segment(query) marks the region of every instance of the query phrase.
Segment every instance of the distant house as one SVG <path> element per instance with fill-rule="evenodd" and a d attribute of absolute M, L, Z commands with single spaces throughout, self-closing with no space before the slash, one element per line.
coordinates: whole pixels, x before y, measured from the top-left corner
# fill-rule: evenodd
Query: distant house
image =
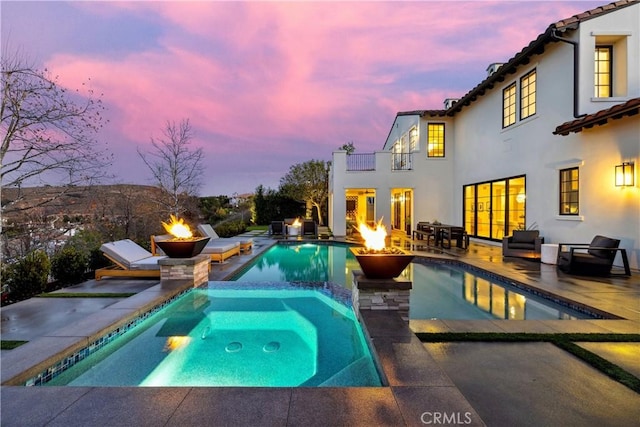
<path fill-rule="evenodd" d="M 612 3 L 552 24 L 533 41 L 504 64 L 490 64 L 485 79 L 460 99 L 447 99 L 443 109 L 398 112 L 381 151 L 365 154 L 334 151 L 330 175 L 329 224 L 335 236 L 346 235 L 357 220 L 372 222 L 382 217 L 387 228 L 408 233 L 418 221 L 438 221 L 463 225 L 473 239 L 496 243 L 516 229 L 537 228 L 548 242 L 589 242 L 596 233 L 620 239 L 630 255 L 632 268 L 638 268 L 640 257 L 640 186 L 638 182 L 638 163 L 640 148 L 640 3 L 636 0 Z M 624 166 L 633 166 L 632 183 L 616 182 L 615 173 Z"/>

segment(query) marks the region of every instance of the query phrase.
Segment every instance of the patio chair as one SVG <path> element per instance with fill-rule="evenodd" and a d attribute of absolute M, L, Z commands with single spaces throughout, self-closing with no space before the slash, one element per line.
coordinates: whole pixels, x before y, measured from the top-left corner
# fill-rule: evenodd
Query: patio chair
<path fill-rule="evenodd" d="M 610 274 L 617 252 L 620 251 L 626 275 L 631 275 L 628 259 L 625 249 L 619 248 L 620 240 L 598 235 L 597 234 L 589 244 L 559 243 L 557 264 L 561 271 L 568 273 L 582 275 L 602 276 Z"/>
<path fill-rule="evenodd" d="M 451 248 L 451 241 L 454 240 L 456 241 L 456 246 L 459 248 L 468 249 L 469 245 L 469 238 L 468 234 L 463 227 L 450 227 L 450 233 L 448 229 L 443 230 L 441 237 L 443 244 L 443 248 L 445 239 L 449 242 L 447 248 Z"/>
<path fill-rule="evenodd" d="M 541 248 L 545 238 L 539 235 L 539 230 L 514 230 L 512 236 L 504 237 L 502 240 L 502 255 L 505 257 L 517 257 L 537 259 L 541 258 Z"/>
<path fill-rule="evenodd" d="M 285 225 L 284 221 L 272 221 L 270 226 L 269 227 L 269 235 L 284 235 L 285 233 Z"/>
<path fill-rule="evenodd" d="M 160 268 L 158 261 L 167 257 L 163 256 L 156 256 L 129 239 L 119 240 L 101 245 L 100 249 L 103 253 L 114 265 L 95 270 L 95 280 L 100 280 L 104 277 L 108 276 L 119 277 L 160 277 Z"/>
<path fill-rule="evenodd" d="M 247 252 L 251 250 L 253 245 L 253 239 L 250 237 L 237 236 L 225 238 L 221 238 L 216 232 L 214 228 L 209 224 L 199 224 L 196 229 L 204 236 L 210 238 L 210 243 L 211 241 L 224 242 L 240 242 L 240 252 Z"/>
<path fill-rule="evenodd" d="M 424 222 L 418 222 L 415 229 L 412 233 L 412 240 L 426 240 L 427 247 L 430 243 L 430 240 L 433 239 L 434 246 L 437 243 L 438 239 L 436 235 L 433 227 Z"/>
<path fill-rule="evenodd" d="M 307 235 L 316 236 L 318 235 L 318 227 L 317 223 L 313 220 L 309 219 L 304 219 L 302 223 L 302 234 L 303 236 Z"/>

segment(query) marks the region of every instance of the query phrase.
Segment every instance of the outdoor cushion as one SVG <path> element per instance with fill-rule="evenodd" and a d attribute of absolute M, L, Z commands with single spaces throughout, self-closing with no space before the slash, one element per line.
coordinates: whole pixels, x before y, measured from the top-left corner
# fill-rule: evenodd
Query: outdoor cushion
<path fill-rule="evenodd" d="M 509 246 L 510 249 L 533 249 L 535 248 L 535 244 L 533 242 L 531 243 L 510 243 Z"/>
<path fill-rule="evenodd" d="M 243 245 L 248 244 L 252 244 L 253 240 L 251 237 L 237 236 L 226 238 L 222 238 L 216 233 L 214 228 L 209 224 L 199 224 L 197 227 L 198 230 L 203 236 L 210 237 L 210 242 L 215 239 L 218 239 L 230 241 L 236 241 Z"/>
<path fill-rule="evenodd" d="M 522 231 L 514 231 L 512 237 L 512 243 L 534 243 L 535 239 L 540 235 L 538 230 L 524 230 Z"/>
<path fill-rule="evenodd" d="M 129 270 L 159 270 L 160 268 L 158 261 L 162 259 L 166 258 L 166 256 L 150 256 L 152 257 L 141 259 L 129 264 Z"/>
<path fill-rule="evenodd" d="M 196 227 L 203 235 L 211 238 L 212 239 L 217 239 L 221 237 L 216 233 L 216 232 L 214 228 L 209 224 L 200 224 Z"/>
<path fill-rule="evenodd" d="M 616 248 L 619 246 L 620 240 L 608 238 L 603 236 L 597 235 L 592 241 L 589 246 L 591 247 L 612 248 Z M 588 249 L 587 252 L 595 257 L 608 259 L 615 255 L 615 252 L 609 251 L 605 249 Z"/>
<path fill-rule="evenodd" d="M 236 241 L 234 242 L 228 241 L 230 242 L 221 242 L 217 239 L 215 240 L 210 240 L 207 244 L 203 249 L 201 253 L 205 254 L 220 253 L 224 253 L 233 249 L 240 246 L 240 243 Z"/>
<path fill-rule="evenodd" d="M 100 248 L 100 250 L 112 258 L 124 265 L 131 267 L 131 265 L 137 261 L 147 258 L 154 257 L 151 253 L 131 240 L 129 239 L 126 239 L 117 241 L 104 243 Z"/>

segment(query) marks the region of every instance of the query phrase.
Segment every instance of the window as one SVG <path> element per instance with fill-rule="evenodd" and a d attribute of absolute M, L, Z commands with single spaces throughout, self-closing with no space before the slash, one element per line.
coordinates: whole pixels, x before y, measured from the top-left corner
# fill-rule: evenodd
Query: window
<path fill-rule="evenodd" d="M 513 125 L 516 121 L 516 84 L 515 82 L 503 90 L 503 128 Z"/>
<path fill-rule="evenodd" d="M 445 157 L 445 127 L 444 123 L 429 123 L 427 127 L 427 157 Z"/>
<path fill-rule="evenodd" d="M 418 132 L 417 127 L 414 127 L 410 130 L 409 135 L 409 152 L 414 152 L 417 150 L 418 136 Z"/>
<path fill-rule="evenodd" d="M 611 97 L 613 92 L 612 83 L 612 66 L 613 62 L 612 60 L 613 46 L 597 46 L 595 50 L 595 65 L 594 82 L 595 92 L 594 97 L 601 98 Z"/>
<path fill-rule="evenodd" d="M 521 78 L 520 83 L 521 94 L 520 97 L 520 121 L 535 114 L 536 112 L 536 70 L 533 70 Z"/>
<path fill-rule="evenodd" d="M 559 215 L 579 215 L 579 169 L 575 167 L 560 170 L 560 186 L 559 209 Z"/>

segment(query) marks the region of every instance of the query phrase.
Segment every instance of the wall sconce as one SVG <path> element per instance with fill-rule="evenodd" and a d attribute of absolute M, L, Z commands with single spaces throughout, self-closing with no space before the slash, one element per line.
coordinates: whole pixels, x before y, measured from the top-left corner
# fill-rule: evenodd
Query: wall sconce
<path fill-rule="evenodd" d="M 634 186 L 634 164 L 629 162 L 624 162 L 621 164 L 615 166 L 615 186 Z"/>

